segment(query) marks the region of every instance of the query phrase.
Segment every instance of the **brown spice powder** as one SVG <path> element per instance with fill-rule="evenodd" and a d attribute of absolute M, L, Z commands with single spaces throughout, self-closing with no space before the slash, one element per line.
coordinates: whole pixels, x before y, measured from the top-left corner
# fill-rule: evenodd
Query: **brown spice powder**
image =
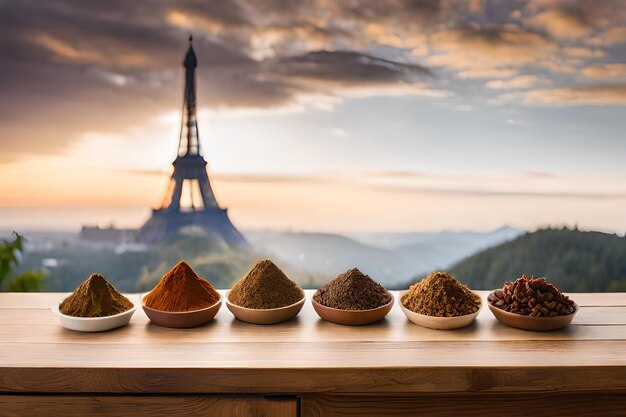
<path fill-rule="evenodd" d="M 392 300 L 391 294 L 381 285 L 357 269 L 353 268 L 339 275 L 334 279 L 320 287 L 313 295 L 313 299 L 324 306 L 344 310 L 367 310 L 377 308 L 387 304 Z"/>
<path fill-rule="evenodd" d="M 172 312 L 181 312 L 197 310 L 209 307 L 215 304 L 220 299 L 220 295 L 209 282 L 198 276 L 188 264 L 181 260 L 166 274 L 162 278 L 152 291 L 143 298 L 144 305 L 148 307 L 156 310 Z"/>
<path fill-rule="evenodd" d="M 256 263 L 248 273 L 233 286 L 229 293 L 228 298 L 231 303 L 245 308 L 256 309 L 268 309 L 284 307 L 296 303 L 304 298 L 304 292 L 296 283 L 291 280 L 270 260 L 261 260 Z"/>
<path fill-rule="evenodd" d="M 409 291 L 405 293 L 401 300 L 403 306 L 410 310 L 419 314 L 438 317 L 455 317 L 475 313 L 480 308 L 480 298 L 457 280 L 453 276 L 446 272 L 435 272 L 410 287 Z"/>
<path fill-rule="evenodd" d="M 102 317 L 115 315 L 131 309 L 134 305 L 129 299 L 117 291 L 113 285 L 104 277 L 97 273 L 93 273 L 69 296 L 61 302 L 59 309 L 63 314 L 78 317 Z"/>

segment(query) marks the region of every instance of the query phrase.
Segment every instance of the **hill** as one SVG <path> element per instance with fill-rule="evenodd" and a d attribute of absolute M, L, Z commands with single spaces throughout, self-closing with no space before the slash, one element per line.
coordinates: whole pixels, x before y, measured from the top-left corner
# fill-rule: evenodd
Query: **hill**
<path fill-rule="evenodd" d="M 546 277 L 559 285 L 562 291 L 591 292 L 616 291 L 626 291 L 626 237 L 596 232 L 585 232 L 568 229 L 543 229 L 532 233 L 528 233 L 514 240 L 481 252 L 458 263 L 450 269 L 455 276 L 475 289 L 490 289 L 501 287 L 504 281 L 515 279 L 523 274 Z"/>
<path fill-rule="evenodd" d="M 366 273 L 383 280 L 401 274 L 400 267 L 402 260 L 389 250 L 367 245 L 341 235 L 322 233 L 288 232 L 247 233 L 246 236 L 257 250 L 267 253 L 269 257 L 275 258 L 296 269 L 307 271 L 324 276 L 323 282 L 350 268 L 357 266 Z"/>
<path fill-rule="evenodd" d="M 261 231 L 245 233 L 248 239 L 256 249 L 299 271 L 309 271 L 325 281 L 348 269 L 356 266 L 386 286 L 392 287 L 412 277 L 418 271 L 428 271 L 439 268 L 445 268 L 475 253 L 519 236 L 523 232 L 508 227 L 504 227 L 487 233 L 473 232 L 407 233 L 390 233 L 356 234 L 348 236 L 324 233 Z"/>
<path fill-rule="evenodd" d="M 45 273 L 44 289 L 48 291 L 71 291 L 93 272 L 97 271 L 106 276 L 119 290 L 124 292 L 149 291 L 172 266 L 182 259 L 186 260 L 199 275 L 207 279 L 217 288 L 228 288 L 248 270 L 256 260 L 269 256 L 252 248 L 244 249 L 231 248 L 219 236 L 207 234 L 180 233 L 161 245 L 138 247 L 127 247 L 123 244 L 114 244 L 86 241 L 73 235 L 51 236 L 47 235 L 31 238 L 28 248 L 17 271 L 19 273 L 29 270 L 39 270 Z M 288 275 L 305 287 L 317 288 L 326 277 L 320 278 L 313 274 L 280 264 Z"/>
<path fill-rule="evenodd" d="M 88 240 L 69 234 L 30 233 L 21 269 L 44 270 L 47 276 L 44 282 L 45 289 L 51 291 L 71 291 L 92 272 L 97 271 L 103 274 L 122 291 L 146 291 L 152 288 L 165 272 L 180 259 L 188 261 L 197 272 L 218 287 L 228 288 L 259 258 L 273 259 L 293 279 L 306 288 L 316 288 L 342 272 L 355 266 L 390 288 L 394 288 L 419 272 L 445 268 L 468 256 L 511 239 L 521 233 L 515 229 L 502 228 L 488 233 L 464 232 L 373 234 L 349 237 L 335 234 L 320 233 L 261 231 L 245 233 L 253 247 L 243 250 L 233 250 L 217 236 L 199 234 L 191 231 L 177 235 L 161 245 L 150 246 Z"/>

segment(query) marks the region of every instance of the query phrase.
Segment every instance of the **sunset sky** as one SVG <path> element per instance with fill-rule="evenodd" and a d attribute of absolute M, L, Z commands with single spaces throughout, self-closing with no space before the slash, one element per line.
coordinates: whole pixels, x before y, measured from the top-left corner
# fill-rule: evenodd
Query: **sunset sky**
<path fill-rule="evenodd" d="M 623 0 L 573 1 L 549 0 L 511 1 L 328 0 L 136 1 L 0 1 L 0 228 L 78 229 L 85 222 L 138 227 L 161 201 L 177 146 L 183 90 L 182 62 L 191 32 L 198 57 L 199 134 L 219 203 L 228 207 L 234 224 L 243 229 L 271 228 L 322 231 L 354 231 L 487 230 L 506 224 L 524 228 L 564 224 L 623 233 L 626 228 L 626 11 Z"/>

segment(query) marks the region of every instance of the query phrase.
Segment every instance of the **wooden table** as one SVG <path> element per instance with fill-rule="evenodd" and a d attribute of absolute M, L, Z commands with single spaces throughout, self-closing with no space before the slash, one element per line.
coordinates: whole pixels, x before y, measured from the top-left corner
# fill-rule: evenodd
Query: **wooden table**
<path fill-rule="evenodd" d="M 48 308 L 66 294 L 4 294 L 0 294 L 0 416 L 81 416 L 86 414 L 128 416 L 355 416 L 537 416 L 626 416 L 626 294 L 569 294 L 582 307 L 571 328 L 547 333 L 522 331 L 499 324 L 485 307 L 474 325 L 458 331 L 432 331 L 407 322 L 397 304 L 384 322 L 362 327 L 347 327 L 320 321 L 308 301 L 298 318 L 278 325 L 260 326 L 236 321 L 224 305 L 213 323 L 194 329 L 169 329 L 152 325 L 140 309 L 136 312 L 129 326 L 104 333 L 79 333 L 63 329 Z"/>

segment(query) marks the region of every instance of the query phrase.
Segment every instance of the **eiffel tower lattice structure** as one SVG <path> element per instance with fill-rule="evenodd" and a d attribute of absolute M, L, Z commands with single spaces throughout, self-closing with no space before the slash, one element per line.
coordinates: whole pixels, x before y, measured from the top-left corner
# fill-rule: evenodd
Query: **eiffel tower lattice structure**
<path fill-rule="evenodd" d="M 163 203 L 158 209 L 153 209 L 151 218 L 138 230 L 137 241 L 148 243 L 157 243 L 162 242 L 175 234 L 181 229 L 189 227 L 199 228 L 219 236 L 231 246 L 247 246 L 246 240 L 230 221 L 226 209 L 219 206 L 211 186 L 207 172 L 207 163 L 201 153 L 196 112 L 196 74 L 197 60 L 190 35 L 190 45 L 183 63 L 185 70 L 185 85 L 183 111 L 177 157 L 172 164 L 174 168 Z M 185 208 L 183 202 L 189 203 Z"/>

